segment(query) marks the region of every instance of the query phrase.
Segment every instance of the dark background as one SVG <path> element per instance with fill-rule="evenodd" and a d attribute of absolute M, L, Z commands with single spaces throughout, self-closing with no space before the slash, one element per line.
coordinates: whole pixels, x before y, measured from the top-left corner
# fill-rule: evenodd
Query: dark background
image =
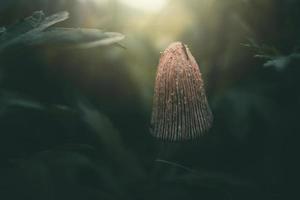
<path fill-rule="evenodd" d="M 0 0 L 0 26 L 9 27 L 38 10 L 43 10 L 46 15 L 65 10 L 70 12 L 70 19 L 56 26 L 94 28 L 123 33 L 127 37 L 117 45 L 87 49 L 66 48 L 51 44 L 10 48 L 0 53 L 0 199 L 44 199 L 190 199 L 295 199 L 299 185 L 298 172 L 299 149 L 300 73 L 300 0 L 228 0 L 224 1 L 210 0 L 167 1 L 164 7 L 156 11 L 149 11 L 133 8 L 116 0 L 81 1 L 67 0 Z M 209 102 L 214 115 L 214 126 L 205 136 L 196 141 L 181 143 L 163 143 L 151 137 L 149 130 L 153 90 L 157 63 L 161 52 L 173 41 L 182 41 L 187 44 L 200 66 Z"/>

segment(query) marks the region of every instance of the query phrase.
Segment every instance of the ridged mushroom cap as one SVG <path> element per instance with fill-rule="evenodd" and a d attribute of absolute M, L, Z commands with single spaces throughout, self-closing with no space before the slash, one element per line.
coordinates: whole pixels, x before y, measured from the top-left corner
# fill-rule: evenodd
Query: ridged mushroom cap
<path fill-rule="evenodd" d="M 155 85 L 151 123 L 151 134 L 160 139 L 168 141 L 182 141 L 197 138 L 204 134 L 212 126 L 213 117 L 206 98 L 204 86 L 201 74 L 197 63 L 186 45 L 180 42 L 174 42 L 168 46 L 166 50 L 162 53 L 159 61 Z"/>

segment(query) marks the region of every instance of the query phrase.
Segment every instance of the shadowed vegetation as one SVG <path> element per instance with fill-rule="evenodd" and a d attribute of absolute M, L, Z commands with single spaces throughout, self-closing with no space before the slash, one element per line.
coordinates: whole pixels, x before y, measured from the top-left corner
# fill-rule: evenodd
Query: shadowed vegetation
<path fill-rule="evenodd" d="M 225 1 L 209 0 L 170 0 L 150 8 L 134 6 L 123 0 L 0 0 L 0 199 L 48 200 L 85 199 L 224 199 L 232 200 L 239 199 L 295 199 L 298 182 L 296 175 L 298 171 L 299 134 L 298 117 L 300 109 L 299 77 L 300 15 L 300 2 L 296 0 L 229 0 Z M 150 123 L 156 73 L 160 53 L 173 41 L 181 41 L 188 46 L 199 65 L 208 101 L 214 116 L 214 121 L 211 130 L 198 139 L 181 143 L 161 142 L 150 135 Z"/>

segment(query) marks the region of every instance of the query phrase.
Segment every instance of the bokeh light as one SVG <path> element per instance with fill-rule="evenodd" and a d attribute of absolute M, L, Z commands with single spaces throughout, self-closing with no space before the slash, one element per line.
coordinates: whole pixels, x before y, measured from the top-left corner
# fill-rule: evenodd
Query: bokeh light
<path fill-rule="evenodd" d="M 155 12 L 161 10 L 166 4 L 167 3 L 166 0 L 121 0 L 119 1 L 133 8 L 142 10 L 147 11 Z"/>

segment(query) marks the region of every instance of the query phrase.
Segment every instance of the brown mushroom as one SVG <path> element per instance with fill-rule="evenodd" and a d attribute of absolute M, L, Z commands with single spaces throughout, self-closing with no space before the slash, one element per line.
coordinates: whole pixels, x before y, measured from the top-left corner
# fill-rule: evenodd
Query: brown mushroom
<path fill-rule="evenodd" d="M 156 137 L 168 141 L 182 141 L 197 138 L 205 133 L 211 127 L 213 119 L 212 113 L 209 107 L 205 93 L 204 85 L 198 65 L 186 45 L 180 42 L 174 42 L 161 54 L 155 84 L 151 125 L 152 129 L 151 134 Z"/>

